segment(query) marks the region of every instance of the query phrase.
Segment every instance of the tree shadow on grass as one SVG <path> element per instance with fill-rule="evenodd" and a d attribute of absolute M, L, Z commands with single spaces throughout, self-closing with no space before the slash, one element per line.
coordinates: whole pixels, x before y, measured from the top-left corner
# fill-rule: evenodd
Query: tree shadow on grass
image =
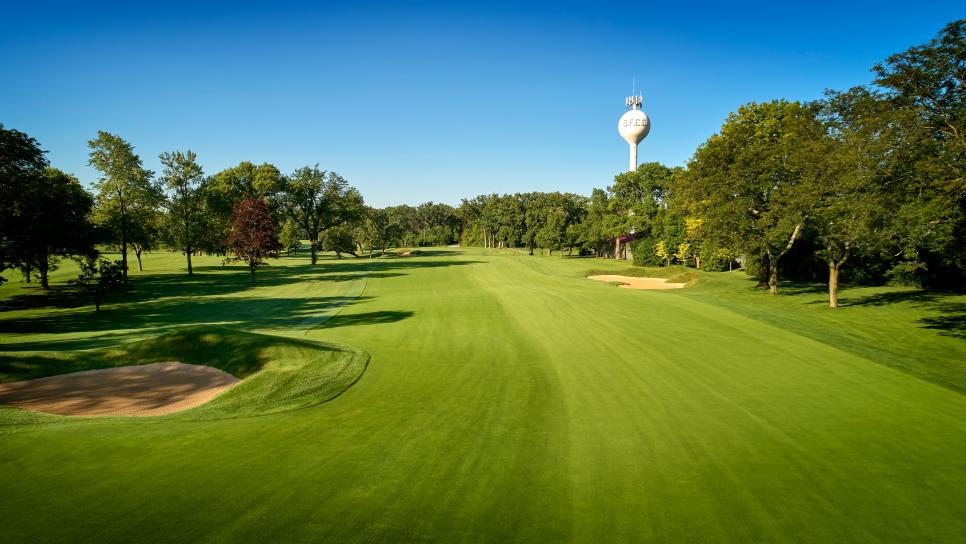
<path fill-rule="evenodd" d="M 839 305 L 843 307 L 850 306 L 882 306 L 900 303 L 932 303 L 949 294 L 920 290 L 907 290 L 873 294 L 855 298 L 849 297 L 846 292 L 844 297 L 840 297 Z"/>
<path fill-rule="evenodd" d="M 828 293 L 828 286 L 824 284 L 811 283 L 785 282 L 781 282 L 779 286 L 779 295 L 792 296 L 813 294 Z M 767 290 L 767 286 L 760 289 Z M 753 281 L 757 282 L 756 278 L 752 278 Z"/>
<path fill-rule="evenodd" d="M 100 313 L 78 311 L 65 314 L 51 314 L 0 321 L 0 329 L 8 333 L 27 335 L 32 334 L 75 334 L 122 331 L 86 339 L 71 339 L 58 342 L 25 339 L 20 342 L 0 344 L 0 351 L 15 351 L 62 349 L 85 349 L 112 344 L 149 333 L 157 334 L 190 325 L 218 324 L 230 326 L 235 329 L 284 330 L 308 328 L 327 313 L 354 302 L 372 297 L 331 296 L 308 298 L 251 298 L 229 297 L 174 298 L 146 303 L 107 304 Z"/>
<path fill-rule="evenodd" d="M 415 312 L 409 311 L 376 311 L 364 313 L 345 315 L 341 314 L 330 319 L 318 328 L 331 328 L 335 327 L 389 323 L 396 322 L 413 316 Z"/>
<path fill-rule="evenodd" d="M 322 260 L 317 265 L 305 264 L 263 267 L 256 275 L 256 287 L 272 287 L 296 283 L 318 281 L 344 282 L 364 278 L 388 278 L 406 275 L 407 270 L 477 264 L 485 261 L 438 259 L 424 259 L 416 257 L 401 259 L 366 259 Z M 145 302 L 152 300 L 175 297 L 217 297 L 252 289 L 250 274 L 246 266 L 237 264 L 220 266 L 196 266 L 192 275 L 167 273 L 138 275 L 131 278 L 132 291 L 112 297 L 107 304 Z M 0 301 L 0 315 L 5 311 L 51 308 L 74 308 L 90 304 L 91 300 L 69 286 L 56 286 L 49 291 L 18 295 Z"/>
<path fill-rule="evenodd" d="M 935 309 L 943 313 L 943 315 L 920 318 L 917 323 L 922 324 L 923 328 L 935 330 L 941 335 L 962 339 L 966 339 L 966 303 L 948 303 L 936 305 Z"/>
<path fill-rule="evenodd" d="M 260 370 L 270 359 L 266 349 L 280 345 L 305 345 L 301 341 L 280 337 L 255 334 L 214 326 L 199 326 L 186 328 L 141 341 L 94 351 L 77 351 L 61 354 L 42 353 L 18 355 L 0 352 L 0 381 L 25 380 L 83 370 L 156 362 L 173 361 L 210 366 L 221 369 L 239 378 L 245 378 Z M 332 351 L 334 347 L 313 342 L 311 348 L 324 351 Z"/>
<path fill-rule="evenodd" d="M 55 308 L 59 309 L 74 308 L 88 304 L 89 300 L 72 286 L 61 285 L 51 286 L 48 291 L 43 291 L 38 285 L 35 290 L 26 294 L 19 294 L 0 301 L 0 312 L 47 308 Z"/>
<path fill-rule="evenodd" d="M 884 306 L 896 304 L 911 304 L 938 315 L 923 317 L 916 321 L 923 328 L 938 331 L 939 335 L 966 339 L 966 296 L 962 302 L 950 301 L 950 297 L 957 297 L 948 293 L 922 290 L 908 290 L 873 294 L 853 299 L 849 298 L 840 301 L 840 306 L 844 307 L 857 306 Z"/>
<path fill-rule="evenodd" d="M 920 318 L 915 322 L 923 328 L 937 331 L 939 335 L 966 339 L 966 297 L 950 293 L 915 289 L 897 290 L 879 293 L 851 295 L 849 287 L 843 285 L 839 292 L 839 308 L 858 307 L 881 307 L 899 304 L 906 304 L 916 308 L 918 312 L 934 314 Z M 802 295 L 826 294 L 828 289 L 827 284 L 817 283 L 781 282 L 779 289 L 779 296 L 792 297 Z M 806 305 L 828 305 L 827 296 L 817 300 L 807 300 Z M 748 285 L 749 290 L 756 289 L 752 285 Z M 749 277 L 749 283 L 756 279 Z"/>
<path fill-rule="evenodd" d="M 315 267 L 323 266 L 329 269 L 325 272 L 359 272 L 368 270 L 381 271 L 402 271 L 429 268 L 438 268 L 456 266 L 465 266 L 484 263 L 488 261 L 472 260 L 428 259 L 426 254 L 421 253 L 410 257 L 381 258 L 372 260 L 368 259 L 345 259 L 339 264 L 320 264 Z"/>

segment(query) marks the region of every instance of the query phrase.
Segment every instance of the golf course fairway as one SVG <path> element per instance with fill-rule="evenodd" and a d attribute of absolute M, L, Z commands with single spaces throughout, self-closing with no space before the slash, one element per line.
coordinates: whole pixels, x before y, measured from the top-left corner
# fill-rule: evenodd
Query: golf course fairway
<path fill-rule="evenodd" d="M 817 542 L 966 542 L 966 339 L 929 326 L 933 305 L 887 288 L 844 290 L 840 310 L 824 308 L 821 293 L 799 288 L 771 299 L 741 273 L 706 274 L 688 288 L 662 291 L 632 290 L 584 279 L 589 271 L 618 274 L 629 265 L 593 259 L 531 256 L 515 251 L 432 248 L 409 257 L 339 260 L 328 256 L 312 268 L 302 256 L 274 261 L 252 289 L 244 267 L 218 267 L 216 258 L 201 259 L 195 277 L 184 276 L 178 255 L 148 255 L 145 272 L 132 275 L 136 291 L 95 315 L 91 306 L 25 308 L 12 301 L 0 315 L 0 377 L 5 381 L 38 376 L 37 364 L 63 364 L 55 373 L 121 363 L 102 352 L 172 334 L 218 335 L 220 344 L 187 346 L 184 360 L 233 370 L 235 344 L 266 350 L 275 365 L 339 365 L 339 372 L 317 372 L 318 403 L 294 394 L 284 410 L 272 411 L 272 395 L 251 395 L 257 410 L 237 401 L 151 418 L 82 418 L 51 416 L 0 406 L 0 542 Z M 939 302 L 960 312 L 965 298 L 950 295 Z M 152 362 L 132 347 L 130 364 Z M 240 378 L 259 369 L 243 367 Z"/>

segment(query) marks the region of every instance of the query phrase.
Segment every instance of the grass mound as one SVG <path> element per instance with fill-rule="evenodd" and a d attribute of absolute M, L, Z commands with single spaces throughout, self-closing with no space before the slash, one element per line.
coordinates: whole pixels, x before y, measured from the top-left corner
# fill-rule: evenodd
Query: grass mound
<path fill-rule="evenodd" d="M 284 412 L 316 405 L 336 397 L 357 381 L 365 370 L 370 355 L 346 345 L 323 343 L 250 333 L 213 326 L 198 326 L 138 342 L 101 350 L 60 353 L 0 354 L 0 382 L 30 379 L 85 370 L 169 361 L 211 366 L 226 371 L 244 381 L 205 405 L 169 416 L 193 419 L 227 418 Z M 0 413 L 0 421 L 12 411 L 4 408 Z"/>

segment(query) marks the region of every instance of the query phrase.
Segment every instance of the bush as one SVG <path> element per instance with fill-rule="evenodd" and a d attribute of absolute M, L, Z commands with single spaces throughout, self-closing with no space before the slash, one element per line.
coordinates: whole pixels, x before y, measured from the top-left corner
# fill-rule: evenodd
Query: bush
<path fill-rule="evenodd" d="M 887 280 L 887 284 L 892 286 L 913 287 L 921 288 L 923 285 L 923 276 L 926 271 L 926 265 L 917 261 L 903 261 L 896 264 L 885 273 Z"/>
<path fill-rule="evenodd" d="M 633 263 L 637 266 L 664 266 L 663 260 L 656 255 L 656 249 L 657 239 L 648 237 L 639 239 L 632 243 Z"/>
<path fill-rule="evenodd" d="M 759 277 L 762 269 L 762 261 L 760 255 L 745 254 L 744 268 L 746 275 L 753 277 Z"/>
<path fill-rule="evenodd" d="M 734 259 L 732 252 L 721 248 L 708 248 L 701 252 L 701 268 L 706 271 L 717 272 L 725 271 L 729 270 L 730 266 Z"/>

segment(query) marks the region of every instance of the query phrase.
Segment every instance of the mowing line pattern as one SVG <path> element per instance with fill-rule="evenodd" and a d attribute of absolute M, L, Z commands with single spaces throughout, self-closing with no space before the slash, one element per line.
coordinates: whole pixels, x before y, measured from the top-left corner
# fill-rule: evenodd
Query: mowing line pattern
<path fill-rule="evenodd" d="M 784 326 L 704 301 L 701 286 L 675 291 L 632 291 L 582 279 L 583 261 L 476 250 L 434 250 L 371 270 L 363 293 L 306 335 L 307 339 L 355 346 L 372 355 L 364 376 L 332 402 L 292 412 L 230 420 L 176 420 L 150 426 L 121 421 L 36 428 L 0 438 L 0 486 L 17 491 L 0 495 L 0 508 L 14 521 L 0 525 L 2 541 L 161 541 L 516 542 L 957 542 L 966 532 L 966 396 Z M 252 318 L 250 325 L 285 332 L 276 320 L 260 325 Z"/>

